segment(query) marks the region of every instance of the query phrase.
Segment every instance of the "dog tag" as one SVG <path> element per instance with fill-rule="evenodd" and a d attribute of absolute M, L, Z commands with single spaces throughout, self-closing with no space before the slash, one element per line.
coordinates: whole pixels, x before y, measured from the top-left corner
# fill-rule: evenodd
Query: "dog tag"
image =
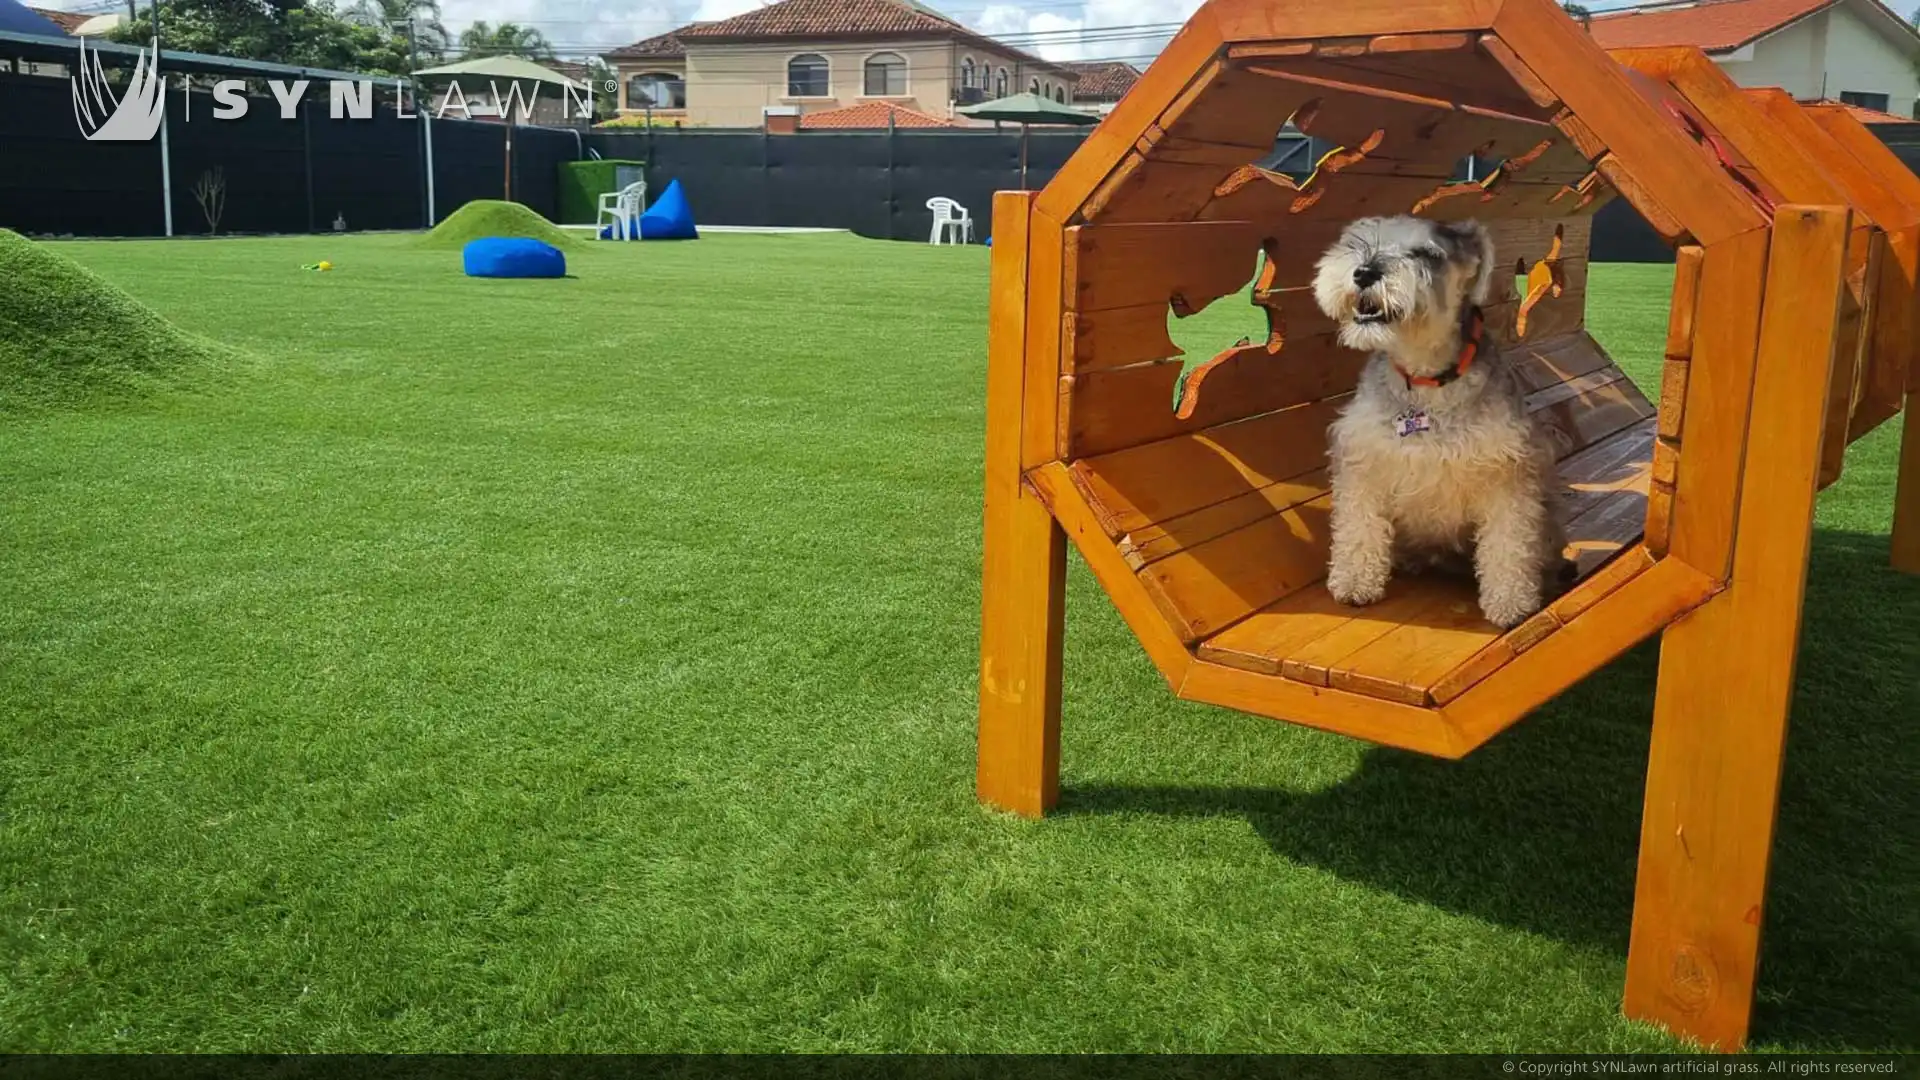
<path fill-rule="evenodd" d="M 1431 418 L 1425 410 L 1410 408 L 1397 415 L 1394 422 L 1396 434 L 1402 438 L 1422 432 L 1430 431 L 1432 427 Z"/>

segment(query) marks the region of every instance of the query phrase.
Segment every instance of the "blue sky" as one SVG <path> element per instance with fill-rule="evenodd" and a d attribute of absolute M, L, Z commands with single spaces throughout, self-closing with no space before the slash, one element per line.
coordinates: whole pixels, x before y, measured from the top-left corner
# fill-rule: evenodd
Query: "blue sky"
<path fill-rule="evenodd" d="M 1034 0 L 1024 3 L 967 0 L 951 3 L 923 0 L 939 10 L 979 30 L 1057 60 L 1124 58 L 1142 67 L 1172 31 L 1199 6 L 1200 0 Z M 585 55 L 656 34 L 696 20 L 725 18 L 763 5 L 757 0 L 442 0 L 446 25 L 455 32 L 474 20 L 509 21 L 536 26 L 566 55 Z M 30 0 L 40 6 L 76 10 L 118 10 L 125 0 Z M 1596 10 L 1627 6 L 1632 0 L 1594 0 L 1587 5 Z M 1130 27 L 1152 27 L 1137 33 L 1123 29 Z M 334 0 L 343 7 L 351 0 Z"/>

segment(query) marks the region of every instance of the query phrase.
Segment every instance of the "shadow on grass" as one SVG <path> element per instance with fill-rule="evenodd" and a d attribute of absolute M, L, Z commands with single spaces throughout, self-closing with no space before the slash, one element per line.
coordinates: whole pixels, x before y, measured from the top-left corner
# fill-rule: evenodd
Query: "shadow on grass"
<path fill-rule="evenodd" d="M 1356 774 L 1326 790 L 1304 795 L 1267 789 L 1080 785 L 1063 790 L 1061 812 L 1244 816 L 1279 855 L 1442 908 L 1624 955 L 1628 942 L 1642 794 L 1658 659 L 1658 642 L 1647 642 L 1461 762 L 1446 762 L 1383 748 L 1370 751 Z M 1889 570 L 1887 537 L 1822 531 L 1815 540 L 1777 832 L 1754 1039 L 1812 1047 L 1885 1047 L 1909 1044 L 1920 1024 L 1920 861 L 1916 856 L 1920 796 L 1920 582 Z"/>

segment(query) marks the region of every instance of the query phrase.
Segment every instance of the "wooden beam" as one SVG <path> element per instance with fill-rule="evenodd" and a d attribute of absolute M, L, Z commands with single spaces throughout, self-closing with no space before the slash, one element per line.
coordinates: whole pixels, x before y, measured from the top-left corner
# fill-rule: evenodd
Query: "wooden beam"
<path fill-rule="evenodd" d="M 1750 433 L 1748 410 L 1751 396 L 1770 234 L 1764 228 L 1707 247 L 1701 261 L 1692 354 L 1687 364 L 1687 405 L 1681 420 L 1681 454 L 1678 464 L 1671 553 L 1717 581 L 1727 578 L 1740 485 L 1741 465 Z"/>
<path fill-rule="evenodd" d="M 1032 397 L 1048 408 L 1055 397 L 1052 377 L 1031 388 L 1027 383 L 1029 318 L 1047 318 L 1045 303 L 1033 304 L 1030 289 L 1044 299 L 1046 284 L 1031 279 L 1035 238 L 1031 233 L 1033 194 L 1009 192 L 995 196 L 994 219 L 998 234 L 991 268 L 978 747 L 976 791 L 982 801 L 1033 818 L 1052 808 L 1058 797 L 1060 691 L 1065 567 L 1065 538 L 1042 503 L 1021 483 L 1023 431 Z M 1052 237 L 1054 316 L 1057 324 L 1059 237 Z"/>
<path fill-rule="evenodd" d="M 1850 215 L 1846 208 L 1789 205 L 1776 212 L 1752 399 L 1752 438 L 1742 465 L 1742 486 L 1751 495 L 1740 500 L 1729 588 L 1667 630 L 1663 642 L 1646 792 L 1624 1010 L 1718 1049 L 1736 1049 L 1747 1039 L 1787 718 L 1792 691 L 1826 395 L 1835 343 Z"/>

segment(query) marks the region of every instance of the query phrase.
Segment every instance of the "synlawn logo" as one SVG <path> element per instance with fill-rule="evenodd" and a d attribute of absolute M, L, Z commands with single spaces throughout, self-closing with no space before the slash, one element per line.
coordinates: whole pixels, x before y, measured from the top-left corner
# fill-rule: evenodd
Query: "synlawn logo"
<path fill-rule="evenodd" d="M 139 51 L 135 68 L 124 97 L 116 97 L 101 67 L 97 50 L 89 54 L 84 36 L 79 42 L 80 62 L 77 74 L 70 79 L 75 117 L 83 136 L 90 141 L 148 141 L 158 131 L 164 108 L 163 86 L 158 68 L 158 43 Z"/>
<path fill-rule="evenodd" d="M 115 96 L 100 63 L 98 49 L 89 51 L 85 37 L 79 40 L 81 58 L 78 73 L 70 80 L 76 124 L 89 141 L 149 141 L 160 128 L 164 113 L 164 85 L 158 67 L 158 40 L 138 52 L 133 75 L 123 96 Z M 539 102 L 542 84 L 534 82 L 530 92 L 522 90 L 522 82 L 510 80 L 504 96 L 495 80 L 487 80 L 488 96 L 468 96 L 454 80 L 433 111 L 434 119 L 484 117 L 529 123 Z M 329 116 L 333 119 L 372 119 L 374 114 L 374 83 L 370 80 L 328 80 Z M 246 116 L 250 107 L 245 80 L 229 79 L 212 83 L 213 118 L 232 121 Z M 298 120 L 300 104 L 312 82 L 304 78 L 288 82 L 275 79 L 267 81 L 283 120 Z M 560 120 L 591 120 L 594 112 L 594 90 L 563 83 L 560 92 Z M 183 121 L 192 121 L 188 81 L 182 77 Z M 418 119 L 419 113 L 405 111 L 404 101 L 396 103 L 399 119 Z"/>

